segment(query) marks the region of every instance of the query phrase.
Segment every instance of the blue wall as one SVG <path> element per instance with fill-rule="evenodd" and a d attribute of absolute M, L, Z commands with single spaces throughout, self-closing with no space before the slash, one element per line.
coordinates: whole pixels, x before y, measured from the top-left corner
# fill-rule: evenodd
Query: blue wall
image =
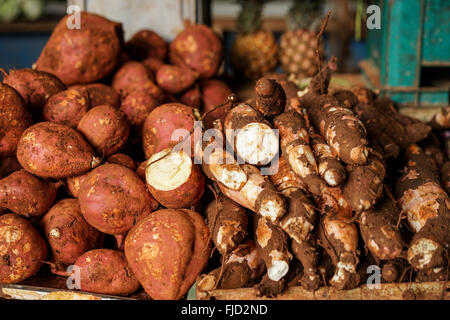
<path fill-rule="evenodd" d="M 5 69 L 20 68 L 30 68 L 37 59 L 45 44 L 51 34 L 43 33 L 45 34 L 24 34 L 0 35 L 0 67 Z"/>

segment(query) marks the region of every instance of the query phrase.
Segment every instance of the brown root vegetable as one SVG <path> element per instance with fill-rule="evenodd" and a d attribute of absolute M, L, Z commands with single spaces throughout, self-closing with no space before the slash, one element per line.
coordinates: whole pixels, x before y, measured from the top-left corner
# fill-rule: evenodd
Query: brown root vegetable
<path fill-rule="evenodd" d="M 446 214 L 448 210 L 448 204 L 449 198 L 447 194 L 443 189 L 439 182 L 438 171 L 437 167 L 431 156 L 426 155 L 422 149 L 414 143 L 406 151 L 406 171 L 396 183 L 394 191 L 399 207 L 406 215 L 408 223 L 414 232 L 418 232 L 426 223 L 428 219 L 434 218 Z"/>
<path fill-rule="evenodd" d="M 432 128 L 441 130 L 444 129 L 449 129 L 450 127 L 450 107 L 445 107 L 443 108 L 442 108 L 435 114 L 429 124 L 433 127 Z"/>
<path fill-rule="evenodd" d="M 135 161 L 129 156 L 124 154 L 118 153 L 117 153 L 110 156 L 106 159 L 106 162 L 109 163 L 118 164 L 128 168 L 134 171 L 136 168 L 137 167 Z"/>
<path fill-rule="evenodd" d="M 13 87 L 22 97 L 26 105 L 32 110 L 41 110 L 44 106 L 49 98 L 60 91 L 66 90 L 66 86 L 57 77 L 52 74 L 45 72 L 29 69 L 18 69 L 16 70 L 10 70 L 9 74 L 4 76 L 3 83 Z"/>
<path fill-rule="evenodd" d="M 193 85 L 196 79 L 195 74 L 189 69 L 176 66 L 172 65 L 165 64 L 159 68 L 156 74 L 156 81 L 159 87 L 168 92 L 174 94 L 178 94 L 184 91 Z"/>
<path fill-rule="evenodd" d="M 124 253 L 120 251 L 108 249 L 94 249 L 83 254 L 76 260 L 74 270 L 78 268 L 80 283 L 80 289 L 84 291 L 103 294 L 127 296 L 135 292 L 139 289 L 140 285 L 127 263 Z"/>
<path fill-rule="evenodd" d="M 24 130 L 32 124 L 32 118 L 26 108 L 26 106 L 20 94 L 10 86 L 0 83 L 0 158 L 9 157 L 15 155 L 17 148 L 17 144 Z"/>
<path fill-rule="evenodd" d="M 244 185 L 238 190 L 233 190 L 219 184 L 220 189 L 224 195 L 246 208 L 249 209 L 272 222 L 275 223 L 286 213 L 286 200 L 284 196 L 276 190 L 275 186 L 271 182 L 266 180 L 259 170 L 253 166 L 245 164 L 241 166 L 248 178 Z"/>
<path fill-rule="evenodd" d="M 449 194 L 450 194 L 450 161 L 446 161 L 442 166 L 440 170 L 441 176 L 441 184 L 445 191 Z"/>
<path fill-rule="evenodd" d="M 150 194 L 147 189 L 144 182 L 138 177 L 134 171 L 120 165 L 114 164 L 104 164 L 91 171 L 84 179 L 81 184 L 79 192 L 79 200 L 81 212 L 88 223 L 97 229 L 105 233 L 115 235 L 120 235 L 125 233 L 138 221 L 148 215 L 159 206 Z"/>
<path fill-rule="evenodd" d="M 281 228 L 292 240 L 291 246 L 293 255 L 302 263 L 304 272 L 301 281 L 302 286 L 307 290 L 315 290 L 319 287 L 320 279 L 318 273 L 318 266 L 317 247 L 313 232 L 317 219 L 315 209 L 306 192 L 306 187 L 290 168 L 287 161 L 280 157 L 278 165 L 278 171 L 269 177 L 280 192 L 286 197 L 287 203 L 287 212 L 280 220 L 278 224 Z"/>
<path fill-rule="evenodd" d="M 269 274 L 265 274 L 262 279 L 255 287 L 257 291 L 257 296 L 260 297 L 266 297 L 273 298 L 277 296 L 283 292 L 287 285 L 286 277 L 283 278 L 277 281 L 271 280 L 268 275 Z"/>
<path fill-rule="evenodd" d="M 226 255 L 237 248 L 247 234 L 248 222 L 248 215 L 245 209 L 232 200 L 220 194 L 219 194 L 217 199 L 212 201 L 206 208 L 206 213 L 208 221 L 208 226 L 211 231 L 212 239 L 216 247 L 222 256 Z"/>
<path fill-rule="evenodd" d="M 369 210 L 362 212 L 359 225 L 362 237 L 366 246 L 374 257 L 379 260 L 390 260 L 401 256 L 403 248 L 403 241 L 399 230 L 397 226 L 400 212 L 395 202 L 389 198 L 383 198 L 376 206 Z"/>
<path fill-rule="evenodd" d="M 8 176 L 14 172 L 18 171 L 22 169 L 22 167 L 15 156 L 11 157 L 9 157 L 1 159 L 0 162 L 0 178 L 3 178 Z"/>
<path fill-rule="evenodd" d="M 240 245 L 229 254 L 224 261 L 221 267 L 215 269 L 209 273 L 201 276 L 201 277 L 197 283 L 197 290 L 204 291 L 211 291 L 215 289 L 234 289 L 252 286 L 263 274 L 265 271 L 265 265 L 259 254 L 255 244 L 252 240 L 247 240 L 246 242 Z"/>
<path fill-rule="evenodd" d="M 271 117 L 275 116 L 279 114 L 284 110 L 286 103 L 286 96 L 284 91 L 281 85 L 276 81 L 271 79 L 265 78 L 260 78 L 256 83 L 255 89 L 256 103 L 256 108 L 259 112 L 265 116 Z"/>
<path fill-rule="evenodd" d="M 198 213 L 190 211 L 166 209 L 156 211 L 139 222 L 128 234 L 125 241 L 125 254 L 129 265 L 145 290 L 155 300 L 169 299 L 180 299 L 188 290 L 190 286 L 206 264 L 210 250 L 209 236 L 206 225 Z"/>
<path fill-rule="evenodd" d="M 202 104 L 202 95 L 197 85 L 194 85 L 193 87 L 187 90 L 181 95 L 179 99 L 181 103 L 197 109 L 201 108 Z"/>
<path fill-rule="evenodd" d="M 142 91 L 146 92 L 151 95 L 161 103 L 164 99 L 164 95 L 160 88 L 154 83 L 153 75 L 150 71 L 144 64 L 135 61 L 131 61 L 124 64 L 114 75 L 111 86 L 124 97 L 128 94 L 135 91 Z"/>
<path fill-rule="evenodd" d="M 67 89 L 69 90 L 62 91 L 50 97 L 44 107 L 42 114 L 44 120 L 59 123 L 68 126 L 72 128 L 76 128 L 81 119 L 88 111 L 91 107 L 90 98 L 88 92 L 83 89 Z"/>
<path fill-rule="evenodd" d="M 359 212 L 372 208 L 381 197 L 383 193 L 383 181 L 386 173 L 384 165 L 378 157 L 373 154 L 371 154 L 368 159 L 367 164 L 358 166 L 347 166 L 347 179 L 342 188 L 343 194 L 346 199 L 354 211 Z"/>
<path fill-rule="evenodd" d="M 162 60 L 166 58 L 168 50 L 168 45 L 162 37 L 155 32 L 151 30 L 140 30 L 132 36 L 132 38 L 125 43 L 125 49 L 129 56 L 134 60 L 143 60 L 150 57 L 155 58 Z"/>
<path fill-rule="evenodd" d="M 331 150 L 331 149 L 326 143 L 324 139 L 315 131 L 313 127 L 309 127 L 310 144 L 317 162 L 319 175 L 329 186 L 334 187 L 338 186 L 344 183 L 346 177 L 346 173 L 345 169 L 342 164 Z"/>
<path fill-rule="evenodd" d="M 318 169 L 316 160 L 309 144 L 309 136 L 305 121 L 302 115 L 294 110 L 290 110 L 281 114 L 274 119 L 274 125 L 280 135 L 282 155 L 287 161 L 292 171 L 300 177 L 306 184 L 308 191 L 316 195 L 320 194 L 326 185 L 324 181 L 318 176 Z"/>
<path fill-rule="evenodd" d="M 150 158 L 154 154 L 168 148 L 173 147 L 183 140 L 194 128 L 194 123 L 196 120 L 194 113 L 194 109 L 188 106 L 178 103 L 168 103 L 160 106 L 154 109 L 147 117 L 143 126 L 143 147 L 146 158 Z"/>
<path fill-rule="evenodd" d="M 278 154 L 279 148 L 279 141 L 276 133 L 268 122 L 264 121 L 259 113 L 248 104 L 242 103 L 230 110 L 225 119 L 224 126 L 227 140 L 234 148 L 238 157 L 250 164 L 257 165 L 266 165 Z"/>
<path fill-rule="evenodd" d="M 80 28 L 67 28 L 71 23 L 72 16 L 68 15 L 63 18 L 54 29 L 48 41 L 36 63 L 37 70 L 46 71 L 56 75 L 61 81 L 67 85 L 95 82 L 105 77 L 111 73 L 119 62 L 121 48 L 123 41 L 123 36 L 122 25 L 95 14 L 85 12 L 81 12 L 80 21 Z"/>
<path fill-rule="evenodd" d="M 176 151 L 172 152 L 169 148 L 153 155 L 147 162 L 147 167 L 145 173 L 147 185 L 154 198 L 165 207 L 174 209 L 181 208 L 185 208 L 196 204 L 202 196 L 205 188 L 205 178 L 199 165 L 195 164 L 192 158 L 186 153 L 182 151 Z"/>
<path fill-rule="evenodd" d="M 86 139 L 94 148 L 99 155 L 108 156 L 120 150 L 125 144 L 129 136 L 130 126 L 124 113 L 120 110 L 109 106 L 103 105 L 91 109 L 82 117 L 78 124 L 77 129 L 83 134 Z"/>
<path fill-rule="evenodd" d="M 283 73 L 270 73 L 263 76 L 268 79 L 272 79 L 278 82 L 282 87 L 285 93 L 286 97 L 286 104 L 284 108 L 284 111 L 294 110 L 299 111 L 299 101 L 297 93 L 299 90 L 298 86 L 292 81 L 290 81 L 288 75 Z"/>
<path fill-rule="evenodd" d="M 78 198 L 81 185 L 84 180 L 87 176 L 89 172 L 86 172 L 86 173 L 79 175 L 68 177 L 66 180 L 67 186 L 71 195 L 76 198 Z"/>
<path fill-rule="evenodd" d="M 63 178 L 81 174 L 91 169 L 99 164 L 99 159 L 94 156 L 92 148 L 79 132 L 67 126 L 51 122 L 41 122 L 32 126 L 25 130 L 18 144 L 17 151 L 17 158 L 24 169 L 33 174 L 45 178 Z"/>
<path fill-rule="evenodd" d="M 179 34 L 171 43 L 169 53 L 171 63 L 182 66 L 186 66 L 199 74 L 202 79 L 209 78 L 215 75 L 223 59 L 223 45 L 219 36 L 208 27 L 205 25 L 192 25 L 194 26 L 189 26 Z"/>
<path fill-rule="evenodd" d="M 26 217 L 39 216 L 45 213 L 52 205 L 56 198 L 57 190 L 61 184 L 60 182 L 52 183 L 41 179 L 23 170 L 20 170 L 13 173 L 7 177 L 0 180 L 0 206 L 6 208 L 7 208 L 15 213 Z"/>
<path fill-rule="evenodd" d="M 231 103 L 213 111 L 212 111 L 215 107 L 224 103 L 228 100 L 228 98 L 233 92 L 225 82 L 217 79 L 208 79 L 200 82 L 201 97 L 203 104 L 202 112 L 204 113 L 211 112 L 204 118 L 205 127 L 209 128 L 213 127 L 214 120 L 219 119 L 224 122 L 226 115 L 232 107 Z"/>
<path fill-rule="evenodd" d="M 95 248 L 101 245 L 103 238 L 102 234 L 96 229 L 88 224 L 81 213 L 78 200 L 74 199 L 64 199 L 59 201 L 45 214 L 40 223 L 44 231 L 52 253 L 52 257 L 55 262 L 65 265 L 69 265 L 74 264 L 78 257 L 87 251 Z"/>
<path fill-rule="evenodd" d="M 123 100 L 119 108 L 125 113 L 127 118 L 131 125 L 138 133 L 142 132 L 142 126 L 146 118 L 156 107 L 160 105 L 160 102 L 150 94 L 143 91 L 136 91 L 127 95 Z"/>
<path fill-rule="evenodd" d="M 91 104 L 91 107 L 95 107 L 101 105 L 109 105 L 116 108 L 119 108 L 121 102 L 121 98 L 119 93 L 111 87 L 107 85 L 100 83 L 91 83 L 91 84 L 71 86 L 69 89 L 85 89 L 88 93 Z"/>
<path fill-rule="evenodd" d="M 42 265 L 42 261 L 46 259 L 47 255 L 47 247 L 44 240 L 32 225 L 32 224 L 22 217 L 12 214 L 5 214 L 0 217 L 0 283 L 18 283 L 30 277 L 38 271 Z"/>
<path fill-rule="evenodd" d="M 144 64 L 155 76 L 159 68 L 165 64 L 162 60 L 156 58 L 150 57 L 140 62 L 143 64 Z"/>
<path fill-rule="evenodd" d="M 289 262 L 292 257 L 288 249 L 288 243 L 286 234 L 278 227 L 269 222 L 267 219 L 253 215 L 253 223 L 255 242 L 261 253 L 261 256 L 265 263 L 269 279 L 275 281 L 279 281 L 289 272 Z"/>

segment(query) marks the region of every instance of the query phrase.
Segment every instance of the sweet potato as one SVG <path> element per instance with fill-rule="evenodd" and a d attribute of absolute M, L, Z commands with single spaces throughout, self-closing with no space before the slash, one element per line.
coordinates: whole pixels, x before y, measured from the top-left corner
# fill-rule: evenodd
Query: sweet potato
<path fill-rule="evenodd" d="M 192 86 L 196 79 L 196 75 L 189 69 L 176 66 L 172 65 L 165 64 L 159 68 L 156 74 L 156 80 L 159 87 L 168 92 L 174 94 L 178 94 L 182 92 L 191 86 Z"/>
<path fill-rule="evenodd" d="M 202 105 L 202 98 L 201 93 L 198 86 L 196 85 L 195 85 L 191 88 L 186 90 L 179 98 L 180 102 L 191 107 L 200 109 Z"/>
<path fill-rule="evenodd" d="M 66 180 L 67 186 L 71 195 L 76 198 L 78 198 L 79 194 L 80 187 L 83 181 L 87 176 L 89 172 L 86 172 L 86 173 L 79 175 L 68 177 Z"/>
<path fill-rule="evenodd" d="M 178 103 L 168 103 L 155 108 L 147 117 L 143 126 L 143 147 L 146 158 L 150 158 L 154 154 L 167 148 L 172 147 L 181 142 L 186 135 L 193 130 L 196 119 L 194 113 L 194 109 L 188 106 Z M 177 134 L 176 129 L 184 131 L 180 134 Z M 172 137 L 173 133 L 177 136 Z"/>
<path fill-rule="evenodd" d="M 7 177 L 0 180 L 0 207 L 7 208 L 15 213 L 28 217 L 39 216 L 45 213 L 52 205 L 56 198 L 57 190 L 61 184 L 60 182 L 52 183 L 41 179 L 29 173 L 24 170 L 20 170 L 13 173 Z"/>
<path fill-rule="evenodd" d="M 121 99 L 120 94 L 111 87 L 107 85 L 100 83 L 91 83 L 93 84 L 79 85 L 72 86 L 68 89 L 83 89 L 87 91 L 90 99 L 91 107 L 95 107 L 101 105 L 109 105 L 116 108 L 120 107 Z"/>
<path fill-rule="evenodd" d="M 192 25 L 194 26 L 189 26 L 179 34 L 170 45 L 169 54 L 171 63 L 177 65 L 183 66 L 185 65 L 198 73 L 202 79 L 209 78 L 215 75 L 223 59 L 223 45 L 220 37 L 205 25 Z"/>
<path fill-rule="evenodd" d="M 118 164 L 128 168 L 134 171 L 135 169 L 136 171 L 136 164 L 132 158 L 127 155 L 118 153 L 117 153 L 110 156 L 106 159 L 106 162 L 109 163 Z"/>
<path fill-rule="evenodd" d="M 47 247 L 45 241 L 31 224 L 25 219 L 19 216 L 12 214 L 5 214 L 0 217 L 0 283 L 18 283 L 30 277 L 39 270 L 42 264 L 41 261 L 46 259 L 47 255 Z"/>
<path fill-rule="evenodd" d="M 155 212 L 139 222 L 129 232 L 125 241 L 125 254 L 129 265 L 145 290 L 153 299 L 180 299 L 187 291 L 206 264 L 210 249 L 209 233 L 206 224 L 198 213 L 185 210 L 164 209 Z"/>
<path fill-rule="evenodd" d="M 150 94 L 146 92 L 142 91 L 134 91 L 136 92 L 129 93 L 123 100 L 119 108 L 125 113 L 128 120 L 137 133 L 140 134 L 142 133 L 142 127 L 144 122 L 147 117 L 156 107 L 160 105 L 160 102 Z"/>
<path fill-rule="evenodd" d="M 17 144 L 24 130 L 32 124 L 32 120 L 31 116 L 27 110 L 24 102 L 19 93 L 10 86 L 0 83 L 0 158 L 9 157 L 15 155 Z"/>
<path fill-rule="evenodd" d="M 3 178 L 8 176 L 12 173 L 18 171 L 22 169 L 22 167 L 15 156 L 10 157 L 4 158 L 0 160 L 0 178 Z"/>
<path fill-rule="evenodd" d="M 200 82 L 201 98 L 202 98 L 203 106 L 202 110 L 204 114 L 205 113 L 210 111 L 217 106 L 226 102 L 229 96 L 233 93 L 232 91 L 225 82 L 217 79 L 208 79 Z M 204 120 L 205 126 L 207 128 L 211 128 L 214 120 L 219 119 L 223 122 L 226 116 L 232 106 L 231 102 L 221 108 L 214 111 L 208 114 Z"/>
<path fill-rule="evenodd" d="M 123 37 L 122 25 L 97 15 L 83 11 L 80 17 L 80 28 L 68 28 L 73 17 L 69 15 L 65 16 L 56 26 L 35 65 L 37 70 L 46 71 L 56 75 L 64 84 L 69 85 L 95 82 L 109 75 L 114 69 L 119 61 Z"/>
<path fill-rule="evenodd" d="M 222 265 L 222 266 L 202 276 L 197 283 L 197 290 L 204 291 L 211 291 L 215 289 L 235 289 L 252 286 L 263 274 L 265 271 L 265 264 L 259 253 L 253 240 L 247 240 L 246 242 L 240 245 L 227 256 Z"/>
<path fill-rule="evenodd" d="M 125 47 L 126 51 L 132 59 L 140 61 L 150 57 L 155 58 L 162 60 L 166 58 L 168 50 L 168 45 L 162 37 L 155 32 L 151 30 L 140 30 L 132 36 L 132 38 L 126 42 Z"/>
<path fill-rule="evenodd" d="M 52 255 L 52 260 L 57 263 L 61 263 L 64 265 L 69 265 L 74 264 L 78 257 L 87 251 L 100 246 L 104 236 L 96 229 L 88 224 L 81 213 L 78 200 L 74 199 L 64 199 L 57 202 L 43 217 L 40 223 L 49 244 Z"/>
<path fill-rule="evenodd" d="M 24 169 L 33 174 L 45 178 L 63 178 L 81 174 L 91 169 L 99 164 L 99 159 L 94 156 L 92 148 L 79 132 L 67 126 L 51 122 L 41 122 L 32 126 L 25 130 L 18 144 L 17 151 L 17 158 Z"/>
<path fill-rule="evenodd" d="M 235 249 L 240 244 L 247 234 L 248 220 L 248 215 L 245 209 L 232 200 L 220 194 L 219 194 L 217 199 L 213 200 L 206 208 L 206 213 L 208 220 L 208 225 L 212 235 L 212 239 L 217 249 L 223 256 L 226 255 Z"/>
<path fill-rule="evenodd" d="M 94 148 L 97 153 L 102 156 L 108 156 L 120 150 L 125 144 L 129 136 L 130 126 L 124 113 L 120 110 L 107 105 L 103 105 L 91 109 L 82 117 L 78 124 L 77 128 Z"/>
<path fill-rule="evenodd" d="M 262 119 L 260 114 L 251 106 L 245 103 L 241 103 L 229 111 L 224 121 L 224 125 L 227 141 L 233 146 L 237 156 L 249 164 L 258 165 L 266 165 L 278 154 L 279 148 L 279 140 L 277 135 L 268 122 Z"/>
<path fill-rule="evenodd" d="M 8 85 L 17 90 L 22 97 L 25 103 L 31 110 L 35 110 L 35 112 L 39 112 L 44 106 L 49 98 L 60 91 L 66 90 L 66 86 L 61 81 L 61 80 L 52 74 L 45 72 L 29 69 L 18 69 L 16 70 L 10 70 L 9 74 L 4 76 L 3 83 Z"/>
<path fill-rule="evenodd" d="M 88 223 L 104 233 L 116 235 L 120 235 L 125 233 L 140 219 L 148 215 L 157 208 L 158 204 L 149 193 L 143 181 L 132 170 L 117 164 L 105 164 L 92 170 L 82 181 L 79 192 L 79 198 L 81 212 Z"/>
<path fill-rule="evenodd" d="M 74 265 L 79 268 L 80 282 L 80 289 L 83 291 L 104 294 L 127 296 L 135 292 L 139 289 L 140 285 L 127 263 L 124 253 L 120 251 L 108 249 L 95 249 L 85 253 L 78 258 Z"/>
<path fill-rule="evenodd" d="M 147 162 L 146 173 L 145 171 L 147 186 L 153 196 L 159 203 L 168 208 L 176 209 L 189 207 L 197 203 L 202 196 L 205 188 L 205 179 L 203 174 L 199 165 L 195 164 L 190 156 L 182 151 L 178 151 L 170 152 L 170 149 L 166 149 L 153 155 Z"/>
<path fill-rule="evenodd" d="M 43 109 L 42 116 L 45 121 L 50 121 L 66 125 L 72 128 L 76 128 L 81 119 L 88 111 L 91 108 L 90 97 L 87 91 L 83 89 L 67 89 L 69 90 L 62 91 L 54 95 L 48 100 Z"/>
<path fill-rule="evenodd" d="M 131 61 L 124 64 L 114 75 L 112 82 L 112 87 L 124 97 L 128 94 L 134 91 L 144 91 L 152 95 L 160 102 L 162 102 L 164 98 L 164 95 L 160 88 L 154 83 L 153 75 L 147 68 L 144 64 L 135 61 Z"/>
<path fill-rule="evenodd" d="M 165 64 L 162 60 L 156 58 L 150 57 L 140 62 L 143 64 L 155 75 L 159 69 L 159 68 Z"/>

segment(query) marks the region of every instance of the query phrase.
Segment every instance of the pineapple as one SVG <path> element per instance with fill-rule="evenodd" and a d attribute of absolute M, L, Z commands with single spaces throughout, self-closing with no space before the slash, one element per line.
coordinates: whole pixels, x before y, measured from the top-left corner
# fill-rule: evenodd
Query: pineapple
<path fill-rule="evenodd" d="M 246 78 L 257 79 L 261 77 L 265 74 L 274 70 L 278 62 L 277 55 L 277 43 L 272 33 L 261 28 L 262 22 L 261 17 L 263 4 L 264 0 L 248 0 L 243 2 L 242 9 L 237 22 L 238 34 L 237 38 L 233 44 L 231 52 L 231 60 L 233 67 L 237 73 L 243 74 Z"/>
<path fill-rule="evenodd" d="M 311 77 L 318 72 L 317 57 L 315 52 L 316 44 L 316 39 L 315 30 L 319 24 L 322 8 L 322 1 L 316 0 L 294 0 L 294 5 L 289 9 L 287 20 L 287 25 L 288 31 L 282 34 L 280 41 L 280 49 L 279 47 L 280 60 L 283 71 L 289 74 L 293 74 L 298 78 L 307 77 Z M 323 52 L 323 47 L 318 48 Z"/>

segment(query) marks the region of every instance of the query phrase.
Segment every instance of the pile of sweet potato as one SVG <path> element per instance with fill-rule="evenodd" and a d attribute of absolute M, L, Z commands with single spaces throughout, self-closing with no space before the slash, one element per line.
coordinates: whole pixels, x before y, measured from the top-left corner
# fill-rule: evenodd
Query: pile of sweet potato
<path fill-rule="evenodd" d="M 66 17 L 58 24 L 33 69 L 3 71 L 0 96 L 0 283 L 19 283 L 42 272 L 50 271 L 59 276 L 79 277 L 79 289 L 96 293 L 129 296 L 143 289 L 151 299 L 182 299 L 197 280 L 198 289 L 205 291 L 255 286 L 261 295 L 276 296 L 289 285 L 300 285 L 310 291 L 330 284 L 339 289 L 348 289 L 363 284 L 368 264 L 382 268 L 382 282 L 448 280 L 449 213 L 449 158 L 442 150 L 441 131 L 449 128 L 448 111 L 444 110 L 429 124 L 401 115 L 388 100 L 367 89 L 327 90 L 336 61 L 332 59 L 311 82 L 305 95 L 297 95 L 297 87 L 283 75 L 267 75 L 255 84 L 255 100 L 238 102 L 226 83 L 216 77 L 223 58 L 222 40 L 209 28 L 202 25 L 187 26 L 170 44 L 152 30 L 142 30 L 125 43 L 120 24 L 93 14 L 81 13 L 82 29 L 65 29 Z"/>

